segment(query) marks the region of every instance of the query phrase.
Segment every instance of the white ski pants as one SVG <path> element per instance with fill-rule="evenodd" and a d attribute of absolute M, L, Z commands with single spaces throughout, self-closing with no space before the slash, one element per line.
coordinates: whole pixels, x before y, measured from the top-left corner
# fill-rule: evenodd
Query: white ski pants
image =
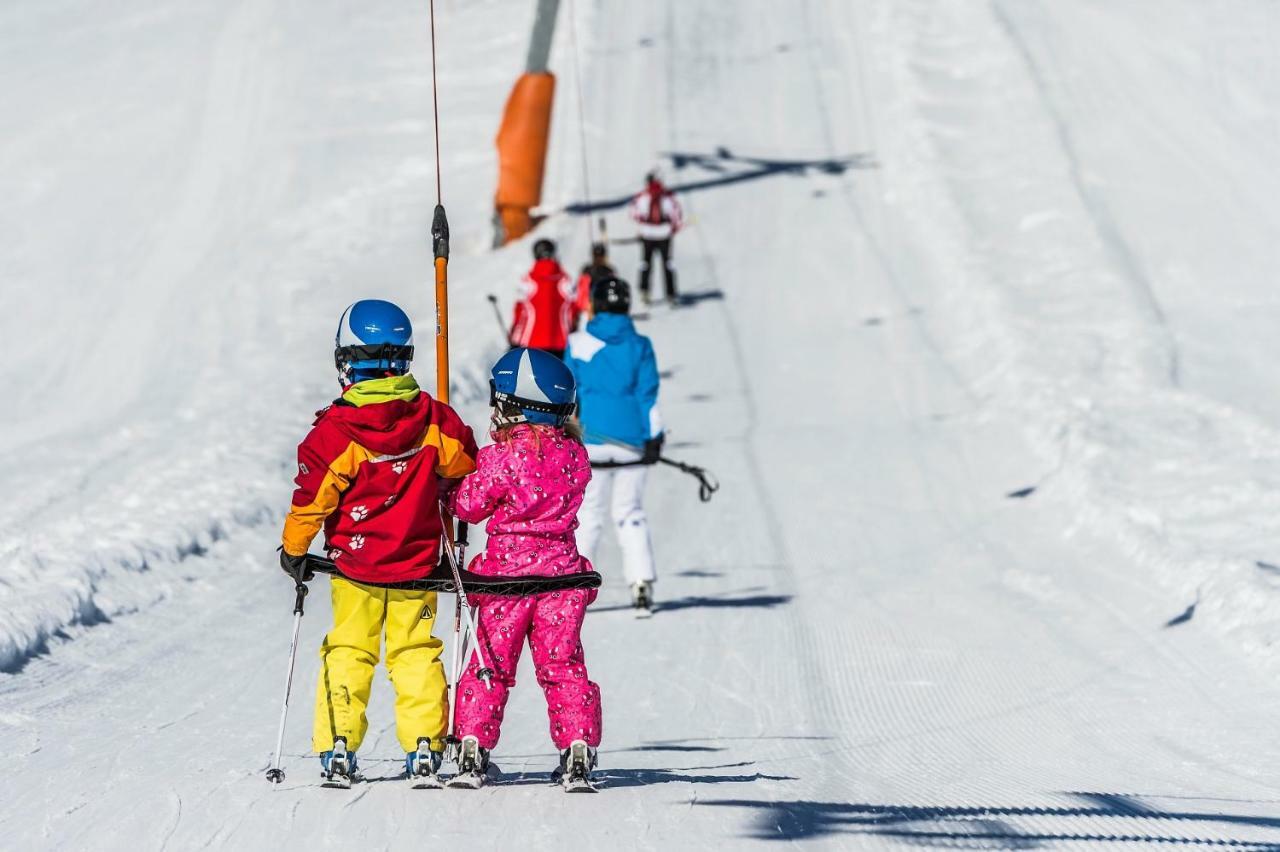
<path fill-rule="evenodd" d="M 643 505 L 643 497 L 648 471 L 648 466 L 637 465 L 617 468 L 594 468 L 578 514 L 579 526 L 577 533 L 578 550 L 593 561 L 602 530 L 606 508 L 608 503 L 622 556 L 624 574 L 629 584 L 656 580 L 655 563 L 647 518 Z M 631 462 L 640 460 L 641 456 L 632 450 L 608 445 L 588 444 L 587 449 L 591 461 Z"/>

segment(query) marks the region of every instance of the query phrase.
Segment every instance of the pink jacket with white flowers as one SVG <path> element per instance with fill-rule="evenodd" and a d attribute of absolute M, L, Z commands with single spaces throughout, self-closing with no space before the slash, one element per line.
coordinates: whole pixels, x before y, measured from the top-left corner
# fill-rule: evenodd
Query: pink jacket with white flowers
<path fill-rule="evenodd" d="M 471 562 L 470 571 L 485 575 L 564 575 L 592 570 L 590 562 L 578 553 L 575 537 L 578 510 L 592 472 L 583 444 L 567 437 L 561 429 L 520 425 L 511 432 L 509 439 L 484 447 L 478 453 L 475 472 L 465 477 L 450 499 L 450 506 L 456 518 L 475 524 L 487 519 L 488 548 Z"/>

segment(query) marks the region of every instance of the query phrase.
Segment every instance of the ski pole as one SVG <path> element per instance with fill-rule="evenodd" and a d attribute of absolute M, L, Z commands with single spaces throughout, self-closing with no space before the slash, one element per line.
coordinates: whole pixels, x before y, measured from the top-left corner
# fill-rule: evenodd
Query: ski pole
<path fill-rule="evenodd" d="M 491 304 L 498 327 L 503 338 L 510 346 L 510 335 L 503 321 L 497 298 L 494 294 L 488 294 L 487 299 Z"/>
<path fill-rule="evenodd" d="M 299 580 L 295 586 L 296 594 L 294 612 L 294 619 L 285 687 L 284 699 L 279 722 L 277 742 L 273 764 L 266 774 L 266 779 L 273 783 L 282 783 L 285 778 L 285 773 L 281 766 L 282 755 L 291 686 L 295 667 L 296 655 L 304 606 L 304 600 L 308 592 L 307 586 Z"/>
<path fill-rule="evenodd" d="M 447 741 L 447 746 L 452 747 L 456 744 L 458 739 L 456 735 L 457 723 L 457 707 L 461 652 L 461 601 L 460 597 L 455 596 L 455 612 L 453 630 L 453 643 L 451 655 L 449 692 L 449 720 Z"/>
<path fill-rule="evenodd" d="M 456 734 L 458 687 L 460 677 L 460 662 L 462 658 L 462 604 L 460 596 L 455 595 L 455 613 L 453 627 L 453 639 L 451 656 L 449 698 L 449 722 L 447 744 L 454 747 L 459 741 Z M 468 527 L 466 522 L 459 522 L 456 541 L 461 562 L 467 545 Z"/>
<path fill-rule="evenodd" d="M 487 689 L 492 690 L 491 678 L 494 672 L 486 663 L 482 650 L 474 613 L 462 581 L 460 567 L 450 542 L 446 542 L 445 552 L 453 574 L 457 598 L 460 603 L 464 619 L 464 639 L 466 631 L 475 637 L 475 652 L 479 666 L 477 676 L 485 685 Z M 469 661 L 469 656 L 461 662 L 464 668 Z"/>

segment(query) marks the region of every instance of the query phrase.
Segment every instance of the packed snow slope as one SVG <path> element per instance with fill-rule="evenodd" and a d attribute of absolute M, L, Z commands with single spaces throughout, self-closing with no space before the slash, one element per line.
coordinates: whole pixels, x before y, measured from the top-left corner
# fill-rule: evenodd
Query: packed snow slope
<path fill-rule="evenodd" d="M 12 344 L 3 447 L 9 498 L 0 513 L 1 723 L 8 761 L 0 796 L 0 837 L 12 849 L 692 848 L 761 846 L 1014 848 L 1152 843 L 1280 849 L 1273 606 L 1278 499 L 1277 408 L 1266 392 L 1276 271 L 1276 5 L 1243 1 L 1212 11 L 1195 2 L 666 2 L 577 4 L 592 197 L 584 195 L 566 28 L 552 58 L 562 75 L 548 188 L 553 205 L 607 215 L 612 236 L 629 233 L 617 203 L 659 162 L 690 214 L 675 247 L 686 304 L 641 318 L 660 355 L 670 455 L 712 467 L 724 486 L 711 504 L 697 504 L 692 480 L 657 469 L 649 492 L 662 575 L 655 618 L 632 620 L 612 547 L 597 560 L 608 581 L 587 623 L 586 655 L 606 701 L 600 795 L 566 797 L 544 782 L 554 760 L 536 683 L 523 672 L 498 752 L 500 783 L 476 793 L 407 791 L 399 782 L 388 686 L 380 678 L 361 760 L 371 781 L 344 792 L 318 789 L 308 740 L 310 699 L 328 613 L 322 582 L 309 598 L 281 788 L 262 780 L 274 739 L 293 595 L 273 563 L 296 442 L 333 391 L 328 335 L 343 306 L 361 296 L 397 298 L 430 331 L 428 221 L 434 200 L 426 14 L 422 3 L 11 3 L 0 13 L 2 213 L 3 337 Z M 486 251 L 496 115 L 523 58 L 531 2 L 438 2 L 445 193 L 453 225 L 454 397 L 474 427 L 486 422 L 481 377 L 500 345 L 484 294 L 510 295 L 528 246 Z M 576 263 L 587 247 L 584 217 L 560 214 L 542 225 Z M 614 259 L 631 275 L 635 248 L 620 245 Z"/>

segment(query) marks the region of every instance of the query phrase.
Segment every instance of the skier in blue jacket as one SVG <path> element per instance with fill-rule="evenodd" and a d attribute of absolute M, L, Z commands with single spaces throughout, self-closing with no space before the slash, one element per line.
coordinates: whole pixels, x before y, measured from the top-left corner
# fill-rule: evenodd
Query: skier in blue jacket
<path fill-rule="evenodd" d="M 584 329 L 570 335 L 565 359 L 577 382 L 580 419 L 593 474 L 579 511 L 578 548 L 589 559 L 593 558 L 602 528 L 606 502 L 610 502 L 624 569 L 638 616 L 651 614 L 656 568 L 643 497 L 648 467 L 658 461 L 663 441 L 663 428 L 658 407 L 659 374 L 651 341 L 637 332 L 630 316 L 630 289 L 626 282 L 612 276 L 595 281 L 591 289 L 591 319 Z"/>

